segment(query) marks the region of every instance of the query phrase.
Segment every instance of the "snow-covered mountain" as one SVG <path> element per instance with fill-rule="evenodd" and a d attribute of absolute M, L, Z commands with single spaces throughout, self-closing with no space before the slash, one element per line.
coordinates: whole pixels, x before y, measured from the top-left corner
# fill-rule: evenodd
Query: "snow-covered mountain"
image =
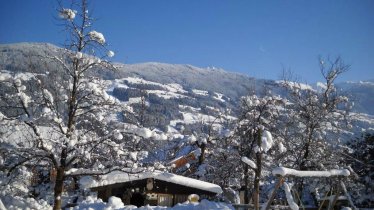
<path fill-rule="evenodd" d="M 143 78 L 143 79 L 164 84 L 169 83 L 176 83 L 181 85 L 186 89 L 199 89 L 212 92 L 218 92 L 235 98 L 247 94 L 249 90 L 255 87 L 261 87 L 265 81 L 257 79 L 241 74 L 229 72 L 214 67 L 202 68 L 188 65 L 157 63 L 123 64 L 116 63 L 120 70 L 116 72 L 105 71 L 98 74 L 106 79 L 117 79 L 130 76 Z M 56 54 L 59 48 L 53 45 L 45 43 L 20 43 L 14 44 L 0 45 L 1 58 L 0 63 L 2 69 L 21 71 L 25 71 L 27 67 L 26 65 L 30 55 L 40 55 L 42 56 Z M 20 63 L 24 63 L 25 64 L 20 66 Z"/>
<path fill-rule="evenodd" d="M 123 102 L 129 104 L 134 109 L 144 109 L 143 123 L 147 126 L 170 132 L 184 129 L 191 131 L 196 129 L 200 122 L 216 122 L 219 117 L 222 122 L 234 119 L 238 112 L 241 96 L 254 92 L 261 94 L 264 89 L 271 89 L 274 93 L 282 95 L 279 85 L 276 81 L 252 78 L 246 75 L 229 72 L 222 69 L 212 68 L 201 68 L 189 65 L 157 63 L 123 64 L 117 62 L 118 71 L 112 71 L 97 69 L 94 74 L 106 80 L 110 83 L 108 91 Z M 60 54 L 59 48 L 53 45 L 44 43 L 19 43 L 15 44 L 0 45 L 0 69 L 16 72 L 30 72 L 43 73 L 53 71 L 53 69 L 44 69 L 42 57 L 48 55 Z M 374 101 L 374 83 L 372 79 L 364 82 L 346 82 L 338 84 L 337 88 L 348 94 L 355 101 L 354 112 L 361 113 L 356 117 L 360 127 L 365 129 L 369 128 L 373 129 Z M 139 116 L 128 116 L 128 120 L 139 121 Z"/>
<path fill-rule="evenodd" d="M 348 93 L 355 102 L 355 104 L 354 111 L 374 115 L 374 81 L 372 78 L 372 80 L 353 82 L 354 81 L 349 81 L 337 84 L 339 89 L 340 87 L 343 91 Z"/>

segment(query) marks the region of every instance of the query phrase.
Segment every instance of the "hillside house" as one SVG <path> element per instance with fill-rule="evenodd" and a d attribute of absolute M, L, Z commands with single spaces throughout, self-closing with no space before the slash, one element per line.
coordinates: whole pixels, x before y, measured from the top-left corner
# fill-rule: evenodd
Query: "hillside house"
<path fill-rule="evenodd" d="M 92 191 L 97 193 L 98 198 L 100 198 L 104 201 L 108 201 L 109 197 L 114 196 L 121 198 L 125 205 L 130 205 L 141 206 L 145 205 L 158 206 L 173 206 L 178 203 L 182 203 L 187 201 L 187 197 L 191 194 L 196 194 L 203 198 L 209 199 L 223 192 L 220 186 L 210 183 L 170 173 L 162 172 L 147 172 L 136 174 L 129 174 L 122 172 L 113 172 L 102 177 L 101 181 L 92 180 L 85 183 L 86 187 Z"/>

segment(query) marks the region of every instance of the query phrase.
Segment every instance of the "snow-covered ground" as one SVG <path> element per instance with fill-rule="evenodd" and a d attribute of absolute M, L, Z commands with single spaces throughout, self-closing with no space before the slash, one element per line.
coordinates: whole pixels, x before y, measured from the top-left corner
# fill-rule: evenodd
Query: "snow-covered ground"
<path fill-rule="evenodd" d="M 195 94 L 204 96 L 208 96 L 208 94 L 209 96 L 208 91 L 200 90 L 196 89 L 192 89 L 192 92 Z"/>
<path fill-rule="evenodd" d="M 173 207 L 157 206 L 148 206 L 150 205 L 139 207 L 139 208 L 133 205 L 124 205 L 121 200 L 121 199 L 113 196 L 109 198 L 107 203 L 93 196 L 88 196 L 87 198 L 76 206 L 69 209 L 80 210 L 161 210 L 205 210 L 209 209 L 213 210 L 234 210 L 233 206 L 229 204 L 220 202 L 215 202 L 206 200 L 202 200 L 199 202 L 191 202 L 187 201 L 183 203 L 178 204 Z M 38 201 L 32 198 L 24 199 L 19 197 L 15 197 L 2 201 L 0 199 L 0 210 L 23 210 L 27 209 L 44 210 L 49 210 L 53 207 L 49 205 L 44 201 Z"/>
<path fill-rule="evenodd" d="M 173 207 L 151 206 L 145 206 L 137 208 L 136 206 L 130 205 L 126 206 L 122 203 L 120 198 L 114 197 L 110 197 L 108 203 L 103 202 L 101 199 L 97 199 L 93 197 L 89 197 L 78 206 L 73 209 L 77 210 L 81 210 L 88 209 L 97 210 L 101 209 L 110 210 L 161 210 L 159 209 L 166 210 L 205 210 L 209 209 L 214 210 L 234 210 L 233 206 L 229 204 L 218 202 L 214 202 L 206 200 L 202 200 L 201 202 L 190 202 L 188 201 L 184 203 L 178 204 Z"/>

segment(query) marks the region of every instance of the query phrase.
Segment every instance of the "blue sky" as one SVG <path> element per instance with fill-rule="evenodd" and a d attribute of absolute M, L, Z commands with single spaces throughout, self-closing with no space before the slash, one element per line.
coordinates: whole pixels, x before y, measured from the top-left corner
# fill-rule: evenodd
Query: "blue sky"
<path fill-rule="evenodd" d="M 109 45 L 116 53 L 114 60 L 125 63 L 154 62 L 189 64 L 201 67 L 214 66 L 260 78 L 279 79 L 283 68 L 288 68 L 302 77 L 303 81 L 313 83 L 321 79 L 317 60 L 318 56 L 341 56 L 345 62 L 351 65 L 351 70 L 342 76 L 340 80 L 359 80 L 374 79 L 374 1 L 370 0 L 280 0 L 274 1 L 226 0 L 91 0 L 92 11 L 97 20 L 94 25 L 96 30 L 104 33 Z M 56 5 L 54 0 L 0 0 L 0 43 L 29 42 L 50 42 L 58 45 L 64 42 L 65 37 L 54 18 Z"/>

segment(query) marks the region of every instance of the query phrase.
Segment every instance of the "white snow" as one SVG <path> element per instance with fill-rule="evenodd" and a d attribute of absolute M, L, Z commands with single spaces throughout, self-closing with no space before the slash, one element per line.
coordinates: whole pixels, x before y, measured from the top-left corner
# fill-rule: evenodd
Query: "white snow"
<path fill-rule="evenodd" d="M 280 153 L 283 153 L 287 151 L 286 146 L 285 148 L 282 142 L 279 142 L 278 144 L 278 148 Z"/>
<path fill-rule="evenodd" d="M 124 80 L 130 83 L 135 84 L 146 84 L 159 86 L 163 86 L 163 84 L 155 82 L 148 81 L 141 78 L 135 77 L 129 77 L 121 79 Z"/>
<path fill-rule="evenodd" d="M 72 209 L 77 210 L 115 210 L 113 209 L 120 210 L 208 210 L 206 209 L 215 210 L 234 210 L 232 205 L 226 203 L 209 201 L 204 199 L 199 202 L 191 202 L 187 201 L 183 203 L 178 204 L 173 207 L 155 206 L 150 206 L 148 205 L 137 208 L 136 206 L 130 205 L 124 205 L 119 198 L 114 197 L 110 197 L 108 203 L 103 202 L 102 200 L 92 196 L 89 196 L 77 206 Z"/>
<path fill-rule="evenodd" d="M 144 138 L 148 138 L 152 137 L 154 133 L 149 129 L 144 127 L 135 129 L 134 130 L 133 132 L 138 135 Z"/>
<path fill-rule="evenodd" d="M 151 131 L 153 132 L 153 134 L 152 138 L 155 140 L 163 141 L 168 140 L 168 136 L 164 133 L 163 132 L 159 133 L 155 132 L 155 130 Z"/>
<path fill-rule="evenodd" d="M 15 79 L 19 79 L 25 81 L 27 81 L 33 78 L 35 78 L 35 75 L 31 73 L 27 72 L 25 73 L 17 73 L 14 78 Z"/>
<path fill-rule="evenodd" d="M 0 198 L 0 210 L 7 210 L 1 200 Z"/>
<path fill-rule="evenodd" d="M 54 99 L 52 94 L 46 89 L 43 89 L 43 93 L 47 101 L 49 101 L 52 105 L 54 103 Z"/>
<path fill-rule="evenodd" d="M 148 81 L 141 78 L 135 77 L 128 77 L 123 79 L 124 80 L 128 81 L 129 83 L 138 84 L 146 84 L 153 85 L 161 87 L 166 90 L 171 92 L 178 93 L 188 93 L 188 91 L 184 90 L 182 86 L 181 85 L 176 83 L 164 84 L 159 83 L 155 82 Z"/>
<path fill-rule="evenodd" d="M 61 10 L 59 14 L 60 18 L 69 20 L 73 20 L 75 18 L 77 11 L 69 9 L 65 9 L 65 8 Z"/>
<path fill-rule="evenodd" d="M 121 199 L 117 197 L 113 196 L 111 196 L 108 201 L 108 206 L 113 209 L 117 209 L 125 207 L 124 206 L 124 204 L 123 204 Z"/>
<path fill-rule="evenodd" d="M 318 88 L 320 88 L 322 90 L 326 90 L 327 88 L 326 84 L 321 82 L 317 82 L 317 84 L 316 84 Z"/>
<path fill-rule="evenodd" d="M 256 163 L 255 163 L 251 160 L 248 158 L 244 156 L 241 158 L 241 160 L 252 168 L 255 169 L 257 169 L 257 167 Z"/>
<path fill-rule="evenodd" d="M 174 92 L 186 93 L 189 91 L 184 90 L 182 86 L 179 84 L 175 83 L 171 83 L 163 86 L 169 91 Z"/>
<path fill-rule="evenodd" d="M 81 52 L 77 52 L 75 57 L 78 59 L 81 59 L 83 57 L 83 53 Z"/>
<path fill-rule="evenodd" d="M 109 57 L 112 57 L 116 54 L 112 51 L 110 49 L 107 53 L 108 58 Z"/>
<path fill-rule="evenodd" d="M 187 94 L 186 96 L 185 94 L 189 92 L 185 90 L 184 90 L 182 86 L 178 84 L 174 83 L 167 84 L 163 84 L 155 82 L 148 81 L 141 78 L 135 77 L 125 77 L 127 78 L 119 79 L 115 80 L 115 81 L 111 90 L 115 87 L 122 86 L 126 87 L 124 88 L 129 88 L 128 86 L 121 84 L 125 81 L 132 84 L 143 84 L 156 86 L 160 87 L 160 89 L 152 90 L 143 90 L 148 94 L 153 94 L 161 98 L 167 99 L 176 98 L 188 98 Z"/>
<path fill-rule="evenodd" d="M 22 84 L 20 79 L 16 79 L 15 78 L 14 83 L 16 87 L 20 87 Z"/>
<path fill-rule="evenodd" d="M 196 89 L 192 89 L 192 92 L 195 94 L 204 96 L 208 96 L 208 91 L 200 90 Z"/>
<path fill-rule="evenodd" d="M 183 105 L 178 105 L 179 108 L 185 110 L 190 110 L 196 112 L 202 111 L 201 110 L 201 108 L 196 108 L 191 106 Z"/>
<path fill-rule="evenodd" d="M 88 34 L 91 40 L 97 41 L 98 43 L 103 44 L 105 43 L 105 39 L 103 34 L 94 30 L 94 31 L 89 32 Z"/>
<path fill-rule="evenodd" d="M 303 90 L 309 90 L 314 91 L 314 89 L 309 85 L 301 83 L 288 81 L 280 80 L 282 81 L 276 81 L 276 83 L 290 86 L 291 87 Z"/>
<path fill-rule="evenodd" d="M 264 132 L 263 130 L 262 139 L 261 137 L 262 142 L 261 143 L 261 147 L 262 151 L 267 152 L 273 145 L 273 139 L 271 133 L 269 131 L 265 130 Z"/>
<path fill-rule="evenodd" d="M 28 108 L 29 103 L 31 100 L 31 98 L 29 96 L 22 92 L 19 92 L 18 95 L 24 104 L 26 108 L 27 106 Z"/>
<path fill-rule="evenodd" d="M 0 199 L 0 210 L 24 210 L 33 209 L 44 210 L 48 210 L 52 209 L 52 206 L 51 206 L 45 201 L 41 199 L 40 200 L 36 200 L 33 198 L 23 198 L 19 196 L 13 196 L 3 195 L 2 197 L 2 201 Z M 2 207 L 1 202 L 3 205 Z"/>
<path fill-rule="evenodd" d="M 196 139 L 195 135 L 192 135 L 187 138 L 189 139 L 187 139 L 190 144 L 192 144 L 196 142 L 197 141 L 197 137 Z"/>
<path fill-rule="evenodd" d="M 134 104 L 141 103 L 142 99 L 142 97 L 136 97 L 132 98 L 129 98 L 129 100 L 127 104 Z"/>
<path fill-rule="evenodd" d="M 299 208 L 299 207 L 295 202 L 291 193 L 291 190 L 289 186 L 285 181 L 283 185 L 286 196 L 286 198 L 290 208 L 293 210 L 298 210 Z"/>
<path fill-rule="evenodd" d="M 347 81 L 348 84 L 356 84 L 365 85 L 369 85 L 374 86 L 374 83 L 373 82 L 365 81 L 357 81 L 359 82 L 351 81 Z"/>
<path fill-rule="evenodd" d="M 212 97 L 215 99 L 222 102 L 227 102 L 222 98 L 224 95 L 220 93 L 214 92 L 215 95 Z"/>
<path fill-rule="evenodd" d="M 0 73 L 0 81 L 6 81 L 11 79 L 12 77 L 11 73 L 9 71 L 5 70 L 1 70 Z"/>
<path fill-rule="evenodd" d="M 349 176 L 350 174 L 349 170 L 347 169 L 334 169 L 327 171 L 300 171 L 293 169 L 282 167 L 277 167 L 272 170 L 272 174 L 274 175 L 289 176 L 289 175 L 299 177 L 322 177 L 341 176 Z"/>
<path fill-rule="evenodd" d="M 137 174 L 129 174 L 124 172 L 117 171 L 101 176 L 101 181 L 96 181 L 92 179 L 90 180 L 85 179 L 84 182 L 80 182 L 84 188 L 91 188 L 106 185 L 137 180 L 147 179 L 148 178 L 152 178 L 172 183 L 186 186 L 203 190 L 219 194 L 222 193 L 221 187 L 215 184 L 210 183 L 178 175 L 165 172 L 156 171 L 154 172 L 145 172 Z"/>
<path fill-rule="evenodd" d="M 178 93 L 166 90 L 146 90 L 146 92 L 150 94 L 154 94 L 159 97 L 162 98 L 166 99 L 177 98 L 186 98 L 187 96 L 180 94 L 178 94 Z"/>
<path fill-rule="evenodd" d="M 177 122 L 183 122 L 186 124 L 193 124 L 203 122 L 208 123 L 215 122 L 213 121 L 217 118 L 212 116 L 199 113 L 184 112 L 180 112 L 183 116 L 183 121 L 179 120 L 174 120 L 170 121 L 170 125 L 171 125 L 175 126 Z"/>
<path fill-rule="evenodd" d="M 113 135 L 114 138 L 118 140 L 122 140 L 123 139 L 123 135 L 117 130 L 116 130 Z"/>

